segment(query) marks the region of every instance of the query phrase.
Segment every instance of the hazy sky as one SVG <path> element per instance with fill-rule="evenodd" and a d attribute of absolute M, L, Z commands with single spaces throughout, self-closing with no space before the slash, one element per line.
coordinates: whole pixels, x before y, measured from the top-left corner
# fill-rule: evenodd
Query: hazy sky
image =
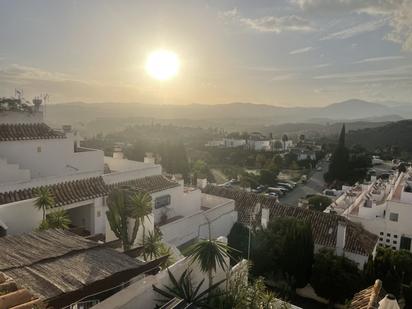
<path fill-rule="evenodd" d="M 148 1 L 86 1 L 40 1 L 0 0 L 0 96 L 14 95 L 14 88 L 23 88 L 27 97 L 44 92 L 48 92 L 52 103 L 69 101 L 171 103 L 175 104 L 249 102 L 288 106 L 322 105 L 350 98 L 412 102 L 412 0 L 282 0 Z M 179 55 L 182 63 L 179 75 L 172 80 L 160 82 L 147 76 L 144 66 L 147 55 L 158 48 L 170 49 Z"/>

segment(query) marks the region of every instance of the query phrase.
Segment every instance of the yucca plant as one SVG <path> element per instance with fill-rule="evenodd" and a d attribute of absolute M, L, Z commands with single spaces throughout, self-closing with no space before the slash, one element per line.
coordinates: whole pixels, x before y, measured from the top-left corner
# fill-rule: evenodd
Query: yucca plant
<path fill-rule="evenodd" d="M 163 299 L 156 300 L 163 304 L 175 298 L 182 299 L 187 305 L 191 305 L 197 308 L 208 308 L 212 309 L 213 307 L 209 305 L 210 301 L 210 295 L 214 295 L 211 297 L 218 297 L 222 295 L 218 293 L 212 293 L 219 285 L 226 280 L 222 280 L 210 286 L 201 293 L 200 290 L 205 280 L 206 279 L 201 280 L 197 286 L 194 286 L 191 279 L 191 271 L 185 270 L 179 278 L 178 281 L 174 276 L 168 268 L 169 278 L 171 282 L 171 286 L 163 286 L 163 289 L 159 288 L 154 285 L 152 285 L 154 291 L 163 296 Z"/>
<path fill-rule="evenodd" d="M 225 243 L 217 240 L 207 239 L 209 240 L 201 240 L 193 245 L 189 250 L 188 254 L 192 262 L 198 262 L 199 265 L 202 272 L 208 273 L 209 283 L 209 287 L 211 287 L 213 283 L 213 272 L 216 272 L 217 268 L 219 267 L 223 269 L 226 269 L 228 265 L 225 259 L 231 257 L 230 253 L 236 250 L 230 247 Z"/>

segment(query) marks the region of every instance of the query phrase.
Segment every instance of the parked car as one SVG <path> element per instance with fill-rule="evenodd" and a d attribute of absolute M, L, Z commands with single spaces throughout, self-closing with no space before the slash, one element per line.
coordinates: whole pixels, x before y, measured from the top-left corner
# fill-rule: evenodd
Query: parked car
<path fill-rule="evenodd" d="M 279 187 L 268 187 L 267 190 L 268 192 L 272 192 L 276 193 L 280 196 L 282 196 L 286 194 L 287 192 L 287 190 L 283 188 Z"/>
<path fill-rule="evenodd" d="M 276 185 L 281 186 L 287 188 L 291 190 L 294 189 L 294 186 L 288 183 L 282 182 L 280 182 Z"/>

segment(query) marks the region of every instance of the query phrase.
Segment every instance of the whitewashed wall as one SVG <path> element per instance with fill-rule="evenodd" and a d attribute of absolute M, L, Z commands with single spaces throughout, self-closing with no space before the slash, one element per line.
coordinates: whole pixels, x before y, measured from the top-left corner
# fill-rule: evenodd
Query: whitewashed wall
<path fill-rule="evenodd" d="M 129 286 L 92 308 L 101 309 L 113 309 L 117 308 L 128 309 L 139 309 L 154 308 L 157 303 L 156 300 L 160 296 L 152 290 L 152 284 L 161 287 L 164 285 L 170 285 L 170 282 L 167 270 L 163 270 L 154 276 L 147 276 L 133 283 Z M 183 258 L 172 265 L 169 269 L 175 277 L 179 277 L 188 268 L 192 270 L 192 277 L 194 285 L 198 284 L 202 279 L 205 279 L 201 291 L 207 288 L 208 284 L 207 274 L 201 272 L 199 267 L 196 262 L 192 264 L 187 258 Z M 216 273 L 214 273 L 213 282 L 217 282 L 227 278 L 228 270 L 218 269 Z M 241 267 L 246 263 L 242 260 L 241 265 L 236 265 L 232 268 L 233 272 L 244 271 L 245 267 Z"/>
<path fill-rule="evenodd" d="M 237 213 L 234 209 L 234 201 L 229 201 L 228 203 L 214 208 L 207 211 L 199 211 L 194 214 L 161 226 L 160 228 L 162 232 L 164 241 L 177 247 L 190 241 L 199 238 L 207 239 L 209 232 L 209 225 L 208 221 L 209 219 L 211 230 L 212 238 L 216 238 L 219 236 L 228 236 L 233 225 L 237 220 Z"/>
<path fill-rule="evenodd" d="M 7 233 L 10 235 L 12 235 L 30 232 L 35 228 L 37 228 L 42 219 L 42 212 L 37 210 L 34 206 L 34 199 L 31 199 L 23 201 L 0 205 L 0 220 L 6 224 L 8 228 Z"/>
<path fill-rule="evenodd" d="M 30 170 L 32 178 L 52 176 L 60 176 L 74 174 L 80 172 L 85 172 L 98 171 L 102 173 L 104 165 L 103 160 L 103 153 L 99 150 L 75 153 L 72 139 L 52 139 L 48 140 L 38 140 L 12 141 L 0 142 L 0 157 L 5 158 L 10 163 L 19 164 L 20 168 Z"/>
<path fill-rule="evenodd" d="M 0 124 L 7 124 L 28 123 L 42 123 L 43 121 L 43 112 L 39 111 L 40 112 L 19 112 L 7 111 L 4 111 L 0 112 Z"/>

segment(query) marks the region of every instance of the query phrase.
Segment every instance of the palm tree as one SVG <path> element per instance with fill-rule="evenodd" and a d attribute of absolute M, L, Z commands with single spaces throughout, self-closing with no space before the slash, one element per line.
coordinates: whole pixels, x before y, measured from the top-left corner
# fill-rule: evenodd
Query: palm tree
<path fill-rule="evenodd" d="M 37 198 L 34 204 L 34 205 L 37 209 L 42 211 L 43 215 L 43 222 L 46 218 L 46 210 L 52 208 L 54 205 L 54 199 L 48 187 L 41 187 L 36 190 L 36 192 Z"/>
<path fill-rule="evenodd" d="M 186 305 L 191 305 L 197 308 L 213 308 L 209 305 L 210 297 L 217 297 L 222 296 L 218 293 L 210 293 L 213 291 L 225 280 L 221 280 L 213 285 L 209 285 L 209 288 L 200 293 L 199 294 L 200 289 L 203 284 L 205 279 L 201 280 L 199 284 L 194 288 L 191 278 L 191 271 L 185 270 L 182 274 L 178 280 L 174 276 L 168 268 L 169 278 L 172 284 L 171 286 L 164 286 L 162 290 L 154 285 L 152 285 L 154 291 L 155 291 L 165 298 L 157 300 L 163 304 L 175 298 L 182 299 Z"/>
<path fill-rule="evenodd" d="M 133 231 L 133 235 L 137 235 L 137 232 L 140 226 L 142 226 L 142 244 L 145 248 L 145 218 L 149 218 L 149 216 L 152 212 L 152 205 L 151 201 L 152 199 L 150 195 L 146 193 L 140 192 L 136 192 L 131 198 L 132 210 L 131 212 L 132 216 L 135 220 L 135 225 Z M 146 254 L 144 249 L 143 254 L 145 261 L 146 259 Z M 161 234 L 160 237 L 161 240 Z M 133 237 L 136 238 L 136 236 Z"/>
<path fill-rule="evenodd" d="M 205 273 L 208 273 L 209 285 L 209 289 L 212 285 L 213 281 L 213 272 L 216 272 L 218 266 L 224 270 L 227 266 L 226 258 L 231 258 L 230 252 L 234 251 L 234 249 L 230 247 L 225 243 L 220 241 L 211 239 L 210 230 L 209 232 L 209 240 L 202 240 L 193 245 L 189 250 L 189 256 L 193 262 L 198 262 L 201 270 Z"/>

